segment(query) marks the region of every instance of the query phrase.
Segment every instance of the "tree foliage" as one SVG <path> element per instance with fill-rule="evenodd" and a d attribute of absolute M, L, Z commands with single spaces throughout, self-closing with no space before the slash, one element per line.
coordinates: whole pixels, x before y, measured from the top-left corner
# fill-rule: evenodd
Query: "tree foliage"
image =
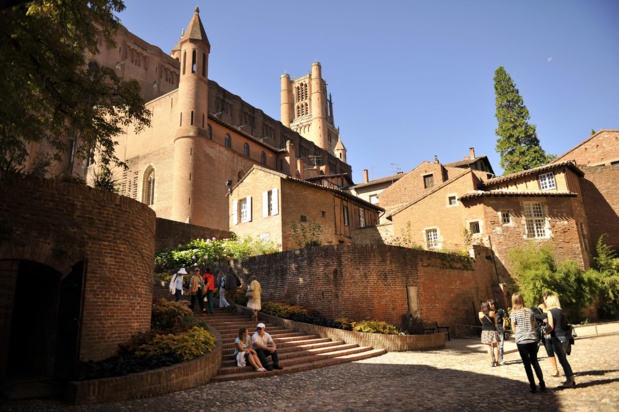
<path fill-rule="evenodd" d="M 536 126 L 528 123 L 530 116 L 518 89 L 505 69 L 501 66 L 495 71 L 494 84 L 496 99 L 496 116 L 498 123 L 498 127 L 495 132 L 498 137 L 496 150 L 501 156 L 500 164 L 506 175 L 541 166 L 552 160 L 555 156 L 546 154 L 541 147 L 536 131 Z"/>
<path fill-rule="evenodd" d="M 88 59 L 98 53 L 99 47 L 114 47 L 113 36 L 120 24 L 114 14 L 125 9 L 122 0 L 40 0 L 27 2 L 15 1 L 0 9 L 0 53 L 2 60 L 0 67 L 0 164 L 0 170 L 19 170 L 27 159 L 29 142 L 41 142 L 51 149 L 57 161 L 60 153 L 66 149 L 67 138 L 78 140 L 77 153 L 91 157 L 95 151 L 99 151 L 106 166 L 112 161 L 119 163 L 114 153 L 113 137 L 131 123 L 138 129 L 150 124 L 150 115 L 140 95 L 140 85 L 135 81 L 125 81 L 117 76 L 113 69 L 92 64 Z"/>
<path fill-rule="evenodd" d="M 509 254 L 509 259 L 512 265 L 518 289 L 524 299 L 526 305 L 532 307 L 541 303 L 543 292 L 552 292 L 558 295 L 563 309 L 574 322 L 579 321 L 580 311 L 591 304 L 599 291 L 599 282 L 596 274 L 581 269 L 575 261 L 564 261 L 558 264 L 553 255 L 551 248 L 547 245 L 540 247 L 534 243 L 529 245 L 512 249 Z"/>
<path fill-rule="evenodd" d="M 597 277 L 599 284 L 599 310 L 601 318 L 606 318 L 615 319 L 619 318 L 619 259 L 616 252 L 609 246 L 604 241 L 606 235 L 602 235 L 598 240 L 596 247 L 596 255 L 593 260 L 593 268 L 589 271 L 592 275 Z"/>

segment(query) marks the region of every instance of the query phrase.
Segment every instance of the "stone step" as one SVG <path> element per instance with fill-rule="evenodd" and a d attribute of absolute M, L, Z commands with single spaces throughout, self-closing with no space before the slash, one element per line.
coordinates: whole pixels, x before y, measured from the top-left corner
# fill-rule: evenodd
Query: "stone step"
<path fill-rule="evenodd" d="M 293 331 L 264 321 L 267 331 L 272 337 L 276 343 L 279 356 L 280 364 L 284 369 L 265 372 L 255 372 L 251 366 L 239 368 L 234 357 L 234 341 L 241 327 L 246 327 L 251 335 L 255 329 L 255 324 L 245 315 L 217 309 L 214 315 L 203 316 L 199 314 L 195 316 L 199 319 L 204 321 L 213 329 L 217 330 L 223 342 L 222 347 L 222 365 L 217 374 L 211 381 L 225 381 L 270 376 L 287 373 L 291 373 L 358 360 L 381 355 L 387 351 L 383 350 L 376 350 L 370 347 L 361 347 L 356 344 L 347 344 L 342 341 L 337 341 L 300 331 Z"/>
<path fill-rule="evenodd" d="M 360 347 L 356 344 L 346 344 L 342 341 L 331 346 L 327 346 L 310 349 L 288 348 L 292 350 L 283 353 L 278 347 L 278 354 L 280 361 L 280 363 L 285 360 L 302 357 L 311 354 L 317 355 L 320 354 L 327 354 L 331 352 L 346 350 L 354 350 Z M 233 353 L 225 355 L 222 363 L 222 367 L 232 366 L 236 366 L 236 360 Z"/>
<path fill-rule="evenodd" d="M 307 362 L 298 363 L 288 366 L 283 366 L 285 369 L 262 372 L 254 372 L 251 367 L 242 372 L 236 373 L 217 375 L 211 379 L 211 382 L 219 382 L 235 380 L 250 379 L 285 374 L 305 371 L 313 369 L 366 359 L 387 353 L 384 349 L 375 349 L 369 348 L 368 350 L 358 353 L 336 357 L 308 360 Z M 303 360 L 299 359 L 300 362 Z"/>

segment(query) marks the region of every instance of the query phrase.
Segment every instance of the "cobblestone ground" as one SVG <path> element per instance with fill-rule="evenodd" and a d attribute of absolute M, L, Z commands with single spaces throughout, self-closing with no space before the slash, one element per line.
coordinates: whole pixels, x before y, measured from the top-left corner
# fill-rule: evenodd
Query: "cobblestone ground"
<path fill-rule="evenodd" d="M 481 410 L 504 411 L 619 411 L 619 335 L 578 339 L 569 360 L 576 375 L 577 388 L 573 389 L 558 389 L 565 378 L 550 378 L 550 365 L 545 357 L 540 359 L 548 388 L 545 393 L 530 394 L 525 372 L 513 342 L 506 343 L 505 365 L 493 368 L 489 366 L 484 348 L 477 339 L 460 339 L 448 342 L 447 349 L 440 351 L 391 353 L 372 359 L 300 373 L 259 379 L 211 384 L 194 389 L 150 399 L 78 407 L 65 405 L 57 400 L 13 401 L 0 405 L 2 411 L 259 411 L 477 411 Z M 543 347 L 539 357 L 546 356 Z"/>

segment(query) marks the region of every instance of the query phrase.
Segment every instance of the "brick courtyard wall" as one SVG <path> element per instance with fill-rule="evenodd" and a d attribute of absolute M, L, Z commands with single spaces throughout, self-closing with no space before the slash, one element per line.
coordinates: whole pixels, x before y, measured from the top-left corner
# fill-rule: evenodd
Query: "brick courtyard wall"
<path fill-rule="evenodd" d="M 146 206 L 123 196 L 99 191 L 86 186 L 4 174 L 0 178 L 0 228 L 0 261 L 28 260 L 44 264 L 65 275 L 70 273 L 74 264 L 87 260 L 83 303 L 80 360 L 99 360 L 115 354 L 119 343 L 126 342 L 134 333 L 148 330 L 150 326 L 155 235 L 155 213 Z M 14 285 L 17 270 L 0 270 L 0 285 Z M 10 319 L 12 307 L 0 304 L 0 319 Z"/>
<path fill-rule="evenodd" d="M 215 238 L 219 240 L 229 238 L 233 235 L 231 232 L 178 222 L 161 218 L 156 218 L 156 235 L 155 252 L 158 253 L 175 247 L 180 244 L 184 244 L 195 239 L 208 239 Z"/>
<path fill-rule="evenodd" d="M 607 234 L 605 242 L 619 252 L 619 167 L 615 166 L 606 166 L 590 167 L 580 166 L 586 175 L 581 180 L 585 209 L 587 216 L 592 243 L 591 250 L 594 250 L 597 241 L 602 234 Z"/>
<path fill-rule="evenodd" d="M 438 321 L 440 325 L 451 326 L 462 324 L 471 325 L 477 322 L 475 308 L 480 300 L 492 297 L 492 286 L 496 279 L 488 250 L 476 247 L 477 259 L 453 255 L 382 245 L 340 245 L 302 249 L 244 259 L 236 264 L 244 276 L 256 275 L 263 287 L 263 302 L 274 301 L 298 304 L 315 309 L 324 316 L 333 319 L 345 317 L 355 320 L 382 320 L 400 327 L 403 316 L 409 311 L 408 300 L 408 287 L 417 287 L 420 314 L 425 321 Z"/>
<path fill-rule="evenodd" d="M 603 164 L 608 165 L 612 162 L 619 160 L 619 130 L 601 130 L 552 162 L 555 163 L 566 161 L 573 160 L 581 167 L 581 165 L 598 165 Z"/>

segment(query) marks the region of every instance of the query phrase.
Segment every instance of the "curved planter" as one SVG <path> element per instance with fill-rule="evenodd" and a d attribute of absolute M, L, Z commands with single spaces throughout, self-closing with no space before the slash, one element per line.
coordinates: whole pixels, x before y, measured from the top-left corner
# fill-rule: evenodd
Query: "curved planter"
<path fill-rule="evenodd" d="M 66 399 L 73 404 L 79 405 L 147 398 L 193 388 L 206 384 L 216 374 L 222 363 L 222 345 L 220 333 L 213 329 L 208 329 L 216 338 L 216 345 L 211 353 L 196 359 L 167 367 L 129 375 L 109 378 L 69 382 L 65 394 Z"/>
<path fill-rule="evenodd" d="M 401 351 L 416 351 L 444 349 L 446 337 L 444 333 L 439 333 L 420 335 L 389 335 L 374 333 L 367 333 L 343 330 L 288 320 L 260 313 L 260 319 L 281 326 L 294 330 L 312 333 L 335 340 L 341 340 L 347 343 L 355 343 L 361 346 L 368 346 L 377 349 L 383 349 L 394 352 Z"/>

